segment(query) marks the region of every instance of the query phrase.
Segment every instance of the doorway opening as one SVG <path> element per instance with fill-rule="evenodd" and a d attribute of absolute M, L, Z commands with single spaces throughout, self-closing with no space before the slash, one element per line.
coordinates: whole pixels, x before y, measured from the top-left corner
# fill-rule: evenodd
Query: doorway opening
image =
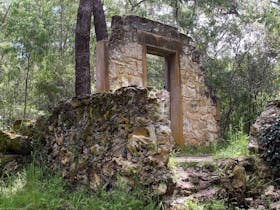
<path fill-rule="evenodd" d="M 162 99 L 168 104 L 164 111 L 168 116 L 171 122 L 171 127 L 172 135 L 176 143 L 180 145 L 184 145 L 183 130 L 182 106 L 181 89 L 178 52 L 154 46 L 146 46 L 144 53 L 144 58 L 146 63 L 143 67 L 146 83 L 147 86 L 159 87 L 162 92 L 166 93 L 167 97 Z"/>
<path fill-rule="evenodd" d="M 147 86 L 150 86 L 158 90 L 167 90 L 167 83 L 166 78 L 168 73 L 168 69 L 165 57 L 151 54 L 147 54 Z"/>
<path fill-rule="evenodd" d="M 168 84 L 167 80 L 169 72 L 168 65 L 166 57 L 160 56 L 159 55 L 147 54 L 147 86 L 150 86 L 157 90 L 157 91 L 156 95 L 160 102 L 160 107 L 161 113 L 171 119 L 170 108 L 170 94 L 168 88 L 167 90 Z"/>

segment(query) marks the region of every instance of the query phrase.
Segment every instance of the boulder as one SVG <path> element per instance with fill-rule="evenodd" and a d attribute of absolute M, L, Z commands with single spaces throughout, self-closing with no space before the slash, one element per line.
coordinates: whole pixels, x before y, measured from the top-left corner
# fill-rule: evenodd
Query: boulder
<path fill-rule="evenodd" d="M 0 176 L 2 176 L 5 174 L 13 173 L 18 169 L 20 169 L 24 162 L 25 162 L 29 160 L 32 147 L 31 146 L 31 138 L 24 136 L 18 134 L 13 131 L 4 131 L 0 130 Z"/>
<path fill-rule="evenodd" d="M 22 155 L 26 155 L 30 153 L 31 151 L 31 145 L 29 137 L 20 135 L 12 131 L 11 132 L 7 131 L 1 131 L 0 129 L 0 153 L 5 153 Z"/>

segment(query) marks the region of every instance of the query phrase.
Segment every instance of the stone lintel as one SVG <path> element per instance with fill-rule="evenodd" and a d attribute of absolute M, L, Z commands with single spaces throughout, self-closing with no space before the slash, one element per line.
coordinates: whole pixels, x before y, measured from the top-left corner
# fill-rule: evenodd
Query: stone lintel
<path fill-rule="evenodd" d="M 149 53 L 161 56 L 165 56 L 170 54 L 174 54 L 177 52 L 181 50 L 182 43 L 178 40 L 164 37 L 159 35 L 153 34 L 149 32 L 139 31 L 137 31 L 137 39 L 139 43 L 147 46 L 148 52 Z"/>

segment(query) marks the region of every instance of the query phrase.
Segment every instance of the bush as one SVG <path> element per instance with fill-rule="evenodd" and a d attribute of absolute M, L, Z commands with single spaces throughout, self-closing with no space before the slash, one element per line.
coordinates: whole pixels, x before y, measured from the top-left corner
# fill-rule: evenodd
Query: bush
<path fill-rule="evenodd" d="M 260 135 L 259 142 L 259 150 L 260 156 L 273 170 L 280 171 L 280 115 L 271 126 L 262 130 Z"/>

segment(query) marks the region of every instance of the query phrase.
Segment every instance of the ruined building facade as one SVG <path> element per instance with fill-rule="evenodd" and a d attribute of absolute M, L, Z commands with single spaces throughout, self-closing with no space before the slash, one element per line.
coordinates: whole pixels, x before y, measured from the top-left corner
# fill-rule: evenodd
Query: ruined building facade
<path fill-rule="evenodd" d="M 112 33 L 108 41 L 101 41 L 97 43 L 95 57 L 95 70 L 96 90 L 99 92 L 114 90 L 121 87 L 135 85 L 141 87 L 147 87 L 147 54 L 154 54 L 165 58 L 166 68 L 165 82 L 170 95 L 170 117 L 172 134 L 176 143 L 180 145 L 186 144 L 191 146 L 206 145 L 218 139 L 219 135 L 219 113 L 217 105 L 205 83 L 204 77 L 197 61 L 197 57 L 194 52 L 195 48 L 191 38 L 179 32 L 176 28 L 143 18 L 135 16 L 115 16 L 112 20 Z"/>

